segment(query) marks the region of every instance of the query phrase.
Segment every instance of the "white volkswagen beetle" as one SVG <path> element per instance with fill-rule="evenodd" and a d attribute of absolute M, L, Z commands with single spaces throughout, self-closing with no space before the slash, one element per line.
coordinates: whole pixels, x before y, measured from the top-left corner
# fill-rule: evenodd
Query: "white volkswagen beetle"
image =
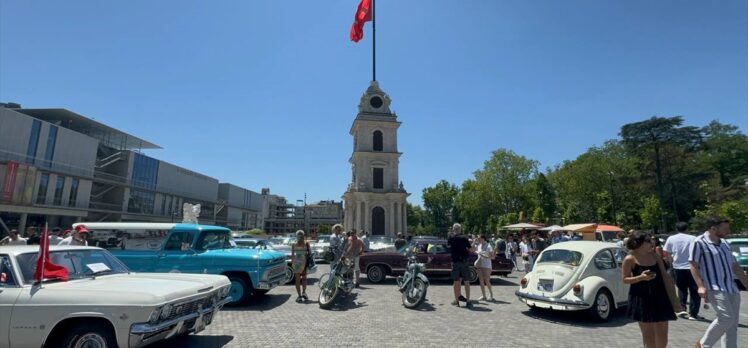
<path fill-rule="evenodd" d="M 627 304 L 629 285 L 623 283 L 621 263 L 625 254 L 616 244 L 593 241 L 571 241 L 552 245 L 541 252 L 533 269 L 521 280 L 519 289 L 514 293 L 523 302 L 532 308 L 543 308 L 556 310 L 573 311 L 588 310 L 593 319 L 600 321 L 608 321 L 614 309 Z"/>

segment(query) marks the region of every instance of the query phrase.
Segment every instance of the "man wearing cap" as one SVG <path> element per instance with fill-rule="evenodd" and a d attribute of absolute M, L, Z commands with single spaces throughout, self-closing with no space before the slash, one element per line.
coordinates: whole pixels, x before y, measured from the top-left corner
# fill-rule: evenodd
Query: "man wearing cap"
<path fill-rule="evenodd" d="M 0 245 L 24 245 L 28 244 L 26 239 L 19 236 L 19 234 L 18 230 L 14 229 L 13 229 L 9 231 L 9 236 L 4 238 L 0 241 Z"/>
<path fill-rule="evenodd" d="M 86 227 L 82 225 L 78 225 L 72 232 L 72 235 L 60 241 L 58 245 L 65 245 L 84 246 L 88 246 L 87 239 L 90 233 Z"/>

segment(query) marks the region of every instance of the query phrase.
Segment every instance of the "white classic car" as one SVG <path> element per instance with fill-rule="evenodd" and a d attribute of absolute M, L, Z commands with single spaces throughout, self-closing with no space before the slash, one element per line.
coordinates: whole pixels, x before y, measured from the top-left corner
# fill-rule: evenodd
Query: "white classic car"
<path fill-rule="evenodd" d="M 542 308 L 569 311 L 588 310 L 593 319 L 600 321 L 606 321 L 610 319 L 614 309 L 627 304 L 629 285 L 623 283 L 621 264 L 625 255 L 615 244 L 595 241 L 571 241 L 552 245 L 541 252 L 531 272 L 521 279 L 520 288 L 514 293 L 520 300 L 532 308 Z"/>
<path fill-rule="evenodd" d="M 132 273 L 118 260 L 107 251 L 99 248 L 76 246 L 51 246 L 49 260 L 68 269 L 69 281 L 48 280 L 40 284 L 33 281 L 39 246 L 2 246 L 0 250 L 0 347 L 139 347 L 171 337 L 200 331 L 210 324 L 215 314 L 228 302 L 229 280 L 223 275 L 194 274 Z"/>

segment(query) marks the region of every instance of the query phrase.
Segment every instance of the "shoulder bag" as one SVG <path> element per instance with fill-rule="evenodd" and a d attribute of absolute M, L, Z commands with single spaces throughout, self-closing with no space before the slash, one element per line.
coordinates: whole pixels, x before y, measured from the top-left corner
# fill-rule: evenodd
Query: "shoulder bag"
<path fill-rule="evenodd" d="M 679 313 L 683 311 L 683 309 L 677 296 L 675 290 L 674 282 L 669 273 L 667 273 L 664 263 L 662 259 L 659 255 L 655 254 L 656 259 L 659 267 L 660 275 L 658 275 L 662 277 L 664 285 L 666 291 L 673 310 L 675 313 Z"/>

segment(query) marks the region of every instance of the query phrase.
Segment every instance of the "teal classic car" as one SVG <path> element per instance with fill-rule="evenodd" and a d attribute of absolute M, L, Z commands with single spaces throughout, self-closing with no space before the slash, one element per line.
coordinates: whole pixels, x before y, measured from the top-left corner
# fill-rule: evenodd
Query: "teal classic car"
<path fill-rule="evenodd" d="M 730 246 L 733 256 L 734 255 L 742 269 L 748 273 L 748 238 L 729 238 L 725 240 Z"/>
<path fill-rule="evenodd" d="M 228 228 L 206 225 L 170 223 L 113 223 L 83 222 L 74 224 L 74 228 L 83 224 L 90 232 L 89 245 L 105 248 L 135 272 L 154 272 L 219 274 L 228 277 L 231 283 L 230 294 L 231 300 L 226 306 L 237 306 L 248 302 L 252 294 L 263 294 L 287 281 L 285 255 L 278 251 L 236 248 L 231 238 L 231 232 Z"/>

